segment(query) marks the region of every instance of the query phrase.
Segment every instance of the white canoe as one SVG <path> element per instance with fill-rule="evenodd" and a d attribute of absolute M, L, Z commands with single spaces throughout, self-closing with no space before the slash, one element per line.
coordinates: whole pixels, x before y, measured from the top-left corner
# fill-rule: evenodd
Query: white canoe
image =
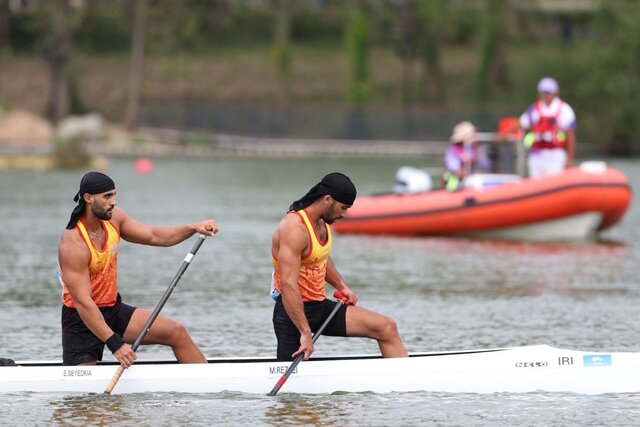
<path fill-rule="evenodd" d="M 547 345 L 536 345 L 519 347 L 445 352 L 412 353 L 410 358 L 384 359 L 377 356 L 347 356 L 311 359 L 300 363 L 279 393 L 373 392 L 380 393 L 417 391 L 466 393 L 533 392 L 537 391 L 591 394 L 640 392 L 640 352 L 590 352 L 555 348 Z M 227 391 L 267 394 L 289 366 L 289 362 L 280 362 L 263 358 L 219 358 L 209 360 L 209 364 L 183 365 L 167 361 L 140 361 L 124 372 L 112 393 L 165 392 L 209 393 Z M 17 362 L 17 367 L 0 367 L 0 392 L 63 392 L 102 393 L 116 371 L 116 365 L 112 363 L 90 366 L 67 367 L 57 362 Z"/>

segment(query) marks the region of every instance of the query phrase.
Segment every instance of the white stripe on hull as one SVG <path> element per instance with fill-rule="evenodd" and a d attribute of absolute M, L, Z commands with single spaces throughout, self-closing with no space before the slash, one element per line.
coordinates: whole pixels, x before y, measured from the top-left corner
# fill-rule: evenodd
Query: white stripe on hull
<path fill-rule="evenodd" d="M 539 222 L 531 224 L 463 234 L 466 236 L 481 238 L 493 238 L 509 240 L 546 241 L 569 241 L 582 240 L 594 237 L 598 228 L 602 222 L 602 214 L 598 212 L 590 212 L 554 220 Z"/>
<path fill-rule="evenodd" d="M 416 391 L 484 393 L 545 391 L 590 394 L 640 392 L 640 353 L 604 353 L 559 349 L 544 345 L 515 348 L 447 353 L 414 353 L 410 359 L 354 358 L 338 358 L 330 360 L 311 360 L 302 362 L 283 387 L 281 393 L 375 392 L 379 393 Z M 212 359 L 208 365 L 191 365 L 140 363 L 126 370 L 113 393 L 162 392 L 212 393 L 226 391 L 266 394 L 286 370 L 288 362 L 265 361 L 258 359 Z M 65 367 L 31 365 L 24 361 L 24 366 L 0 368 L 0 392 L 63 392 L 102 393 L 116 369 L 115 365 Z"/>

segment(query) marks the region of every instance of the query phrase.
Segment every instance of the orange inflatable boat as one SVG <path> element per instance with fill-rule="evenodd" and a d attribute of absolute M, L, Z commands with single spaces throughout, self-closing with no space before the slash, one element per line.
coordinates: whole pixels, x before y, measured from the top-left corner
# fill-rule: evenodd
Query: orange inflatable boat
<path fill-rule="evenodd" d="M 620 171 L 610 168 L 600 162 L 592 162 L 591 167 L 572 168 L 562 173 L 538 178 L 521 179 L 496 185 L 480 186 L 453 192 L 442 190 L 405 195 L 389 194 L 358 198 L 345 217 L 332 226 L 337 233 L 359 233 L 407 236 L 450 235 L 541 241 L 572 240 L 589 238 L 619 222 L 627 210 L 631 199 L 631 189 L 626 178 Z"/>

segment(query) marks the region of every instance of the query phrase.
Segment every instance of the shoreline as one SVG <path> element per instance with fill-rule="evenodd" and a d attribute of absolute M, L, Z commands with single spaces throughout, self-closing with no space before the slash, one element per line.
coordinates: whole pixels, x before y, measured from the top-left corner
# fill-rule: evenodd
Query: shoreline
<path fill-rule="evenodd" d="M 375 157 L 404 158 L 417 157 L 440 163 L 449 141 L 352 140 L 310 139 L 286 139 L 231 135 L 160 128 L 143 127 L 138 130 L 135 137 L 88 142 L 86 146 L 88 153 L 100 164 L 110 157 L 131 158 L 144 156 L 157 158 L 178 156 L 187 157 L 255 156 L 260 157 Z M 6 144 L 0 144 L 0 170 L 17 169 L 49 169 L 54 167 L 52 160 L 53 145 L 17 144 Z M 580 158 L 590 157 L 603 158 L 599 149 L 585 144 L 579 145 L 577 151 Z"/>
<path fill-rule="evenodd" d="M 154 143 L 139 143 L 114 142 L 110 144 L 96 143 L 89 144 L 89 151 L 95 154 L 125 156 L 147 155 L 164 156 L 178 155 L 193 156 L 209 155 L 214 156 L 235 156 L 304 157 L 308 156 L 317 157 L 403 157 L 418 156 L 440 158 L 449 143 L 445 141 L 404 141 L 370 140 L 316 139 L 302 139 L 272 138 L 245 136 L 146 127 L 140 128 L 139 133 Z"/>

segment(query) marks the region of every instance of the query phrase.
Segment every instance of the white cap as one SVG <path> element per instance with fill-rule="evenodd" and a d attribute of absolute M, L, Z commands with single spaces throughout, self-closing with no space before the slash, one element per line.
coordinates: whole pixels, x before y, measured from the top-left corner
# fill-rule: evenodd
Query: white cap
<path fill-rule="evenodd" d="M 463 121 L 454 126 L 453 133 L 450 138 L 451 142 L 456 143 L 460 142 L 467 143 L 473 141 L 475 138 L 476 129 L 474 125 L 468 121 Z"/>
<path fill-rule="evenodd" d="M 559 86 L 556 80 L 550 77 L 544 77 L 538 82 L 537 89 L 537 93 L 542 93 L 557 94 L 559 90 Z"/>

